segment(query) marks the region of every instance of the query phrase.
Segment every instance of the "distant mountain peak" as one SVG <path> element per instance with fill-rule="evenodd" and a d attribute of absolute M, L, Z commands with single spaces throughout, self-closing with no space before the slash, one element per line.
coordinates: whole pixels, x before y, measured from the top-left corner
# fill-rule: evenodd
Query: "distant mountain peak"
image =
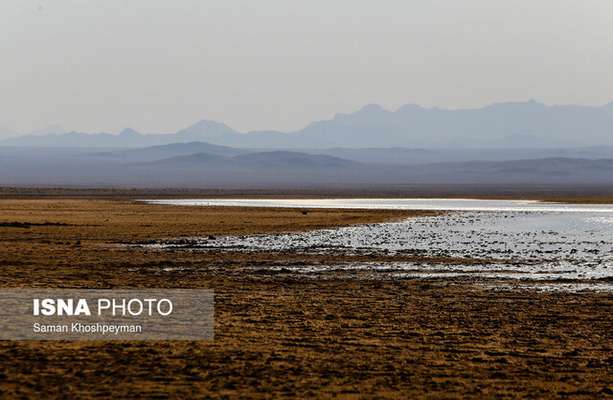
<path fill-rule="evenodd" d="M 141 136 L 141 134 L 135 130 L 131 128 L 127 128 L 125 129 L 124 129 L 120 132 L 120 136 L 125 136 L 123 137 L 130 136 Z"/>
<path fill-rule="evenodd" d="M 376 113 L 387 112 L 381 105 L 372 103 L 364 106 L 356 112 L 359 114 L 367 114 Z"/>
<path fill-rule="evenodd" d="M 411 104 L 405 105 L 394 111 L 390 111 L 377 104 L 368 104 L 353 113 L 337 114 L 334 118 L 311 123 L 303 129 L 289 133 L 269 131 L 241 133 L 221 122 L 205 119 L 175 133 L 169 134 L 146 135 L 127 128 L 118 135 L 105 133 L 93 134 L 59 134 L 12 138 L 0 142 L 6 145 L 37 146 L 116 147 L 140 147 L 161 144 L 202 141 L 218 145 L 247 148 L 288 149 L 342 147 L 358 148 L 370 147 L 469 148 L 565 147 L 613 145 L 613 102 L 604 106 L 549 106 L 533 99 L 528 101 L 499 103 L 479 108 L 461 109 L 448 109 L 426 108 Z"/>
<path fill-rule="evenodd" d="M 226 130 L 233 131 L 233 129 L 221 122 L 216 121 L 207 119 L 203 119 L 185 129 L 222 129 Z"/>
<path fill-rule="evenodd" d="M 386 111 L 382 106 L 372 103 L 374 104 L 368 104 L 362 107 L 358 110 L 352 113 L 338 113 L 334 115 L 332 121 L 338 121 L 342 123 L 349 122 L 357 118 L 361 120 L 367 120 L 371 118 L 379 118 L 384 116 L 390 113 L 387 109 Z M 330 121 L 324 120 L 311 123 L 304 129 L 306 130 L 327 124 Z"/>

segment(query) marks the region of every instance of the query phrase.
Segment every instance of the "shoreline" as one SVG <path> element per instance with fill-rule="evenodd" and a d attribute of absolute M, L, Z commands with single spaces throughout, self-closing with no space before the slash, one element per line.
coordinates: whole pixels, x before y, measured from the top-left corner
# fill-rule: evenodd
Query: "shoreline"
<path fill-rule="evenodd" d="M 529 290 L 491 290 L 473 279 L 412 279 L 376 280 L 361 276 L 318 279 L 282 273 L 260 273 L 257 269 L 286 264 L 299 266 L 335 261 L 334 256 L 309 256 L 292 253 L 234 253 L 221 249 L 209 252 L 185 251 L 160 251 L 122 246 L 118 244 L 194 235 L 274 233 L 369 222 L 379 222 L 419 215 L 412 211 L 308 210 L 306 215 L 299 209 L 155 206 L 135 203 L 129 200 L 42 198 L 0 200 L 0 234 L 0 288 L 38 287 L 109 288 L 207 288 L 215 290 L 215 340 L 198 342 L 156 341 L 111 343 L 103 341 L 81 342 L 0 342 L 0 397 L 84 398 L 107 397 L 130 398 L 216 396 L 255 398 L 306 398 L 327 397 L 412 398 L 453 397 L 474 398 L 563 397 L 596 398 L 613 394 L 610 379 L 610 311 L 613 306 L 612 294 L 595 292 L 564 293 Z"/>
<path fill-rule="evenodd" d="M 0 222 L 5 224 L 0 229 L 18 229 L 22 225 L 34 231 L 42 231 L 48 234 L 56 233 L 61 235 L 71 230 L 87 239 L 88 235 L 101 242 L 105 241 L 118 242 L 125 240 L 161 239 L 192 236 L 254 234 L 295 232 L 381 222 L 387 222 L 420 216 L 433 216 L 443 214 L 439 211 L 336 209 L 245 207 L 217 206 L 207 207 L 176 206 L 149 204 L 122 198 L 114 199 L 99 199 L 43 198 L 36 199 L 0 199 Z"/>

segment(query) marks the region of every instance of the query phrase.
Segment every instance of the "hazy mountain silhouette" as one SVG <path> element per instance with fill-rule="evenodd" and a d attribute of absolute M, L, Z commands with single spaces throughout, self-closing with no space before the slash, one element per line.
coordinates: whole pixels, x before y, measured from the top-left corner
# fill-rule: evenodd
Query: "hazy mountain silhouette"
<path fill-rule="evenodd" d="M 247 154 L 233 157 L 233 161 L 244 166 L 250 166 L 277 168 L 340 168 L 351 167 L 358 163 L 336 157 L 316 154 L 309 154 L 297 152 L 283 151 L 273 151 L 271 152 L 260 152 Z"/>
<path fill-rule="evenodd" d="M 204 167 L 232 167 L 231 158 L 209 153 L 197 153 L 195 154 L 185 155 L 167 158 L 164 159 L 146 163 L 145 165 L 150 166 L 179 167 L 201 168 Z"/>
<path fill-rule="evenodd" d="M 309 148 L 299 149 L 301 153 L 333 157 L 365 164 L 388 164 L 400 166 L 449 162 L 480 161 L 509 161 L 521 159 L 566 158 L 600 159 L 613 158 L 613 146 L 599 146 L 597 147 L 560 148 L 540 148 L 492 149 L 479 148 L 473 149 L 428 149 L 388 148 L 329 148 L 325 149 Z M 188 142 L 137 148 L 115 149 L 104 151 L 96 151 L 90 148 L 37 147 L 0 147 L 0 156 L 6 156 L 29 153 L 31 155 L 36 153 L 43 157 L 53 157 L 69 155 L 112 162 L 151 162 L 179 156 L 185 156 L 201 153 L 230 157 L 250 153 L 263 152 L 265 149 L 251 148 L 237 148 L 201 142 Z M 276 156 L 281 157 L 285 154 L 292 154 L 285 151 L 277 151 Z"/>
<path fill-rule="evenodd" d="M 242 154 L 249 152 L 249 150 L 233 148 L 232 147 L 216 145 L 203 142 L 189 142 L 187 143 L 174 143 L 166 145 L 160 145 L 141 148 L 112 151 L 96 153 L 91 154 L 92 157 L 103 158 L 107 158 L 111 160 L 136 161 L 154 161 L 179 156 L 191 155 L 197 153 L 205 153 L 223 156 L 232 156 Z"/>
<path fill-rule="evenodd" d="M 472 177 L 477 177 L 486 182 L 522 181 L 526 183 L 551 182 L 564 183 L 577 182 L 613 182 L 613 176 L 607 176 L 613 173 L 613 159 L 585 159 L 557 157 L 558 158 L 531 159 L 495 162 L 489 161 L 475 161 L 452 163 L 441 163 L 418 166 L 417 171 L 441 177 L 446 174 L 460 180 Z"/>
<path fill-rule="evenodd" d="M 286 151 L 273 151 L 269 152 L 257 152 L 229 157 L 225 157 L 217 154 L 203 153 L 172 157 L 163 159 L 151 163 L 148 165 L 181 166 L 188 166 L 196 168 L 209 167 L 246 168 L 268 168 L 275 169 L 279 168 L 288 169 L 309 169 L 313 168 L 322 169 L 329 169 L 350 167 L 359 164 L 352 161 L 330 156 Z"/>
<path fill-rule="evenodd" d="M 57 147 L 107 147 L 111 148 L 132 147 L 142 147 L 157 144 L 157 135 L 143 135 L 130 128 L 124 130 L 117 135 L 108 133 L 95 133 L 91 134 L 78 132 L 58 133 L 46 134 L 42 135 L 32 134 L 21 136 L 0 141 L 1 145 L 18 146 Z"/>
<path fill-rule="evenodd" d="M 271 131 L 240 133 L 222 123 L 204 120 L 173 134 L 154 134 L 144 135 L 128 128 L 117 135 L 105 133 L 89 134 L 75 132 L 50 135 L 29 135 L 1 141 L 3 145 L 25 146 L 96 147 L 140 147 L 173 143 L 201 141 L 227 146 L 257 148 L 312 148 L 316 149 L 334 147 L 353 148 L 374 147 L 445 148 L 535 148 L 613 145 L 613 103 L 598 107 L 568 105 L 550 106 L 534 101 L 513 103 L 500 103 L 481 108 L 453 110 L 406 105 L 395 111 L 388 111 L 377 105 L 368 105 L 354 113 L 337 115 L 329 120 L 314 122 L 299 131 L 286 133 Z"/>
<path fill-rule="evenodd" d="M 599 159 L 613 158 L 613 146 L 591 146 L 593 147 L 541 148 L 474 148 L 460 149 L 446 148 L 414 149 L 398 147 L 384 148 L 339 148 L 341 147 L 322 149 L 301 149 L 302 152 L 328 155 L 364 163 L 407 165 L 427 164 L 449 162 L 482 161 L 512 161 L 522 159 L 569 158 Z"/>
<path fill-rule="evenodd" d="M 449 110 L 406 105 L 394 112 L 387 111 L 376 105 L 369 105 L 352 114 L 339 114 L 330 120 L 313 123 L 299 133 L 302 143 L 314 146 L 365 147 L 399 146 L 404 147 L 521 147 L 576 146 L 613 144 L 613 103 L 600 107 L 568 106 L 549 106 L 533 101 L 521 103 L 501 103 L 477 109 Z"/>
<path fill-rule="evenodd" d="M 401 164 L 359 162 L 327 155 L 285 151 L 254 151 L 237 154 L 230 148 L 202 143 L 187 143 L 133 150 L 92 153 L 90 149 L 7 147 L 0 148 L 0 185 L 30 185 L 59 186 L 63 185 L 161 187 L 267 187 L 315 185 L 396 185 L 419 184 L 552 184 L 572 187 L 583 184 L 613 185 L 613 159 L 595 159 L 560 157 L 498 161 L 472 161 Z M 427 151 L 424 153 L 445 159 L 447 152 Z M 216 155 L 202 150 L 218 151 Z"/>

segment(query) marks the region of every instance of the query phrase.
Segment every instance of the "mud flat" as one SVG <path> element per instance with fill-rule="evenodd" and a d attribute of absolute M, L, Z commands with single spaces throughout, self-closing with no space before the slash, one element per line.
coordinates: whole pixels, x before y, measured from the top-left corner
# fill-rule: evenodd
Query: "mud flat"
<path fill-rule="evenodd" d="M 311 398 L 316 397 L 365 398 L 605 398 L 613 395 L 611 376 L 613 367 L 611 314 L 613 297 L 608 291 L 543 291 L 514 285 L 510 288 L 492 287 L 473 275 L 441 277 L 391 275 L 373 268 L 332 269 L 328 266 L 373 265 L 428 265 L 432 268 L 463 268 L 526 255 L 522 246 L 511 253 L 436 251 L 401 252 L 384 244 L 412 238 L 396 227 L 378 240 L 382 231 L 373 230 L 366 240 L 363 234 L 373 224 L 389 229 L 407 218 L 439 220 L 444 231 L 447 218 L 459 218 L 447 241 L 452 243 L 465 232 L 462 218 L 433 211 L 277 209 L 148 205 L 122 199 L 0 199 L 0 286 L 5 287 L 51 287 L 120 288 L 135 287 L 212 288 L 216 291 L 215 340 L 210 342 L 82 342 L 76 343 L 0 342 L 0 397 L 85 398 L 106 397 L 135 398 L 199 396 L 265 398 Z M 332 239 L 337 226 L 360 235 L 337 235 L 337 240 L 364 240 L 371 245 L 357 252 L 338 247 Z M 276 246 L 306 236 L 330 248 L 316 249 Z M 568 250 L 568 257 L 583 261 L 594 253 Z M 194 248 L 191 244 L 228 242 L 226 247 Z M 236 241 L 258 241 L 258 248 L 239 248 Z M 492 236 L 478 233 L 473 239 L 491 244 Z"/>
<path fill-rule="evenodd" d="M 512 281 L 524 281 L 523 288 L 530 282 L 542 290 L 546 285 L 552 290 L 613 290 L 613 207 L 609 205 L 583 204 L 565 204 L 519 200 L 429 199 L 174 199 L 170 200 L 149 200 L 155 204 L 206 206 L 240 206 L 284 207 L 324 209 L 335 207 L 342 209 L 419 210 L 424 209 L 442 213 L 438 215 L 419 215 L 401 221 L 324 229 L 295 233 L 226 236 L 212 239 L 199 237 L 176 240 L 154 241 L 143 245 L 147 248 L 204 251 L 218 250 L 251 252 L 266 251 L 289 251 L 304 254 L 330 254 L 350 256 L 360 255 L 369 257 L 371 261 L 297 267 L 287 267 L 282 271 L 322 278 L 328 273 L 353 273 L 360 270 L 370 273 L 372 279 L 438 278 L 443 279 L 468 277 L 490 281 Z M 381 256 L 409 258 L 408 262 L 382 261 Z M 421 260 L 410 260 L 411 256 L 420 256 Z"/>

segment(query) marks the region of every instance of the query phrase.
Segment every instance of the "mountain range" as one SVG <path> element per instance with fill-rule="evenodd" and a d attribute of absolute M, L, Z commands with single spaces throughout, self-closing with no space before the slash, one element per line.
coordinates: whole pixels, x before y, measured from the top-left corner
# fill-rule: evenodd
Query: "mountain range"
<path fill-rule="evenodd" d="M 518 103 L 503 103 L 472 110 L 448 110 L 407 105 L 395 111 L 388 111 L 377 105 L 368 105 L 352 114 L 339 114 L 329 120 L 315 122 L 296 132 L 261 131 L 241 133 L 222 123 L 204 120 L 174 133 L 160 134 L 143 134 L 132 129 L 125 129 L 118 134 L 66 132 L 59 126 L 52 126 L 32 134 L 0 142 L 0 185 L 174 187 L 222 188 L 227 187 L 254 187 L 263 188 L 312 185 L 385 185 L 430 184 L 561 185 L 571 187 L 588 183 L 610 188 L 613 184 L 613 103 L 598 107 L 572 106 L 549 106 L 533 101 Z"/>
<path fill-rule="evenodd" d="M 613 145 L 613 103 L 595 107 L 571 105 L 550 106 L 534 101 L 510 103 L 500 103 L 474 109 L 456 109 L 426 108 L 415 105 L 405 105 L 394 111 L 388 111 L 377 105 L 368 105 L 353 113 L 335 115 L 332 119 L 314 122 L 299 131 L 289 132 L 265 131 L 239 132 L 220 122 L 203 120 L 174 133 L 158 134 L 143 134 L 132 129 L 125 129 L 118 134 L 102 133 L 63 132 L 26 135 L 0 141 L 1 146 L 99 147 L 116 148 L 155 146 L 173 143 L 206 142 L 217 145 L 257 149 L 303 149 L 391 147 L 451 149 L 488 148 L 528 148 L 575 147 Z"/>
<path fill-rule="evenodd" d="M 170 188 L 190 187 L 197 188 L 271 188 L 316 186 L 320 185 L 369 187 L 435 184 L 556 185 L 570 187 L 588 184 L 611 187 L 613 183 L 613 148 L 602 148 L 603 153 L 609 151 L 609 158 L 581 158 L 576 155 L 587 153 L 595 156 L 602 153 L 580 149 L 574 150 L 574 157 L 552 157 L 546 155 L 555 151 L 529 153 L 542 158 L 508 159 L 501 161 L 482 159 L 489 154 L 484 151 L 481 159 L 471 160 L 474 155 L 472 151 L 437 151 L 389 149 L 399 154 L 420 155 L 415 159 L 409 157 L 401 164 L 379 158 L 376 163 L 358 159 L 385 156 L 385 149 L 370 149 L 352 150 L 353 159 L 318 153 L 314 149 L 310 152 L 246 149 L 241 149 L 198 142 L 191 142 L 130 149 L 52 148 L 30 147 L 0 147 L 0 185 L 7 186 L 163 187 Z M 508 154 L 501 151 L 490 153 L 514 158 L 528 152 L 523 150 Z M 348 149 L 336 149 L 347 153 Z"/>

